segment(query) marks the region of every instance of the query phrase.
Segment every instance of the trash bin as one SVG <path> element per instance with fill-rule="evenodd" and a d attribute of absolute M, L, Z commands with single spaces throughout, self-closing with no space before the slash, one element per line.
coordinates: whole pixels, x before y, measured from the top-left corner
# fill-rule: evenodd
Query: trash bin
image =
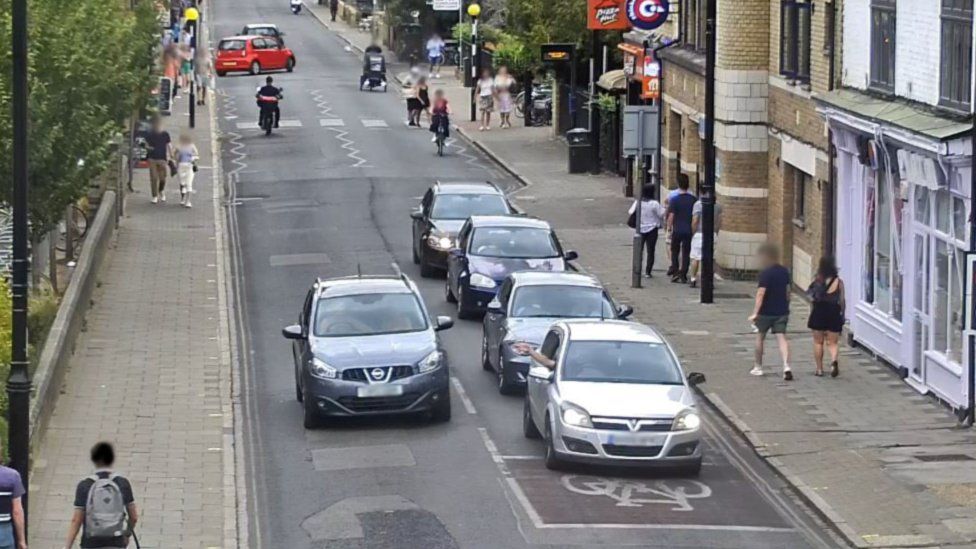
<path fill-rule="evenodd" d="M 591 138 L 590 131 L 584 128 L 575 128 L 566 132 L 566 137 L 568 145 L 568 172 L 572 174 L 581 173 L 585 173 L 589 171 L 592 163 Z"/>

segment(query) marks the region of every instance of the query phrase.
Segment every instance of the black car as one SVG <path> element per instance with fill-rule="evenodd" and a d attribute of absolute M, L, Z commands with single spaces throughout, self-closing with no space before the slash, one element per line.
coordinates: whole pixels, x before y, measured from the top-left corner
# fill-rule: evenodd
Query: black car
<path fill-rule="evenodd" d="M 283 328 L 283 336 L 292 341 L 296 397 L 303 405 L 304 427 L 313 428 L 328 418 L 391 414 L 427 413 L 434 421 L 448 421 L 451 416 L 448 361 L 437 333 L 452 326 L 453 322 L 449 316 L 431 319 L 415 284 L 402 274 L 398 276 L 359 276 L 316 281 L 307 294 L 297 324 Z"/>
<path fill-rule="evenodd" d="M 617 305 L 595 277 L 575 272 L 557 272 L 521 271 L 509 275 L 500 286 L 498 294 L 488 305 L 484 321 L 481 357 L 483 369 L 496 372 L 499 392 L 509 395 L 525 387 L 531 358 L 515 351 L 513 344 L 526 343 L 538 347 L 552 324 L 558 320 L 573 319 L 627 319 L 634 310 L 626 305 Z"/>
<path fill-rule="evenodd" d="M 507 215 L 515 213 L 501 190 L 491 183 L 437 182 L 423 196 L 420 206 L 410 214 L 413 221 L 413 262 L 420 265 L 421 276 L 430 277 L 447 268 L 447 252 L 455 246 L 457 234 L 464 222 L 472 215 Z"/>
<path fill-rule="evenodd" d="M 461 228 L 456 246 L 449 251 L 445 295 L 448 302 L 457 303 L 458 317 L 470 318 L 483 311 L 496 294 L 499 287 L 508 275 L 514 272 L 532 270 L 536 271 L 559 272 L 567 270 L 567 262 L 578 258 L 577 252 L 563 250 L 554 232 L 548 223 L 540 219 L 522 216 L 472 216 Z"/>

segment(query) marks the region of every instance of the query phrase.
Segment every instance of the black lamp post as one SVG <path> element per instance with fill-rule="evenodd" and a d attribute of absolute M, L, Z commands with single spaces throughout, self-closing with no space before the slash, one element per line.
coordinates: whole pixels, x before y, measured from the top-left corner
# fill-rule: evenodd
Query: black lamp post
<path fill-rule="evenodd" d="M 701 187 L 702 217 L 701 223 L 702 235 L 701 281 L 700 300 L 703 304 L 713 303 L 714 285 L 714 223 L 716 164 L 714 140 L 715 114 L 715 76 L 716 54 L 716 24 L 717 0 L 707 0 L 706 25 L 705 31 L 706 35 L 705 116 L 705 141 L 704 162 L 705 180 Z"/>

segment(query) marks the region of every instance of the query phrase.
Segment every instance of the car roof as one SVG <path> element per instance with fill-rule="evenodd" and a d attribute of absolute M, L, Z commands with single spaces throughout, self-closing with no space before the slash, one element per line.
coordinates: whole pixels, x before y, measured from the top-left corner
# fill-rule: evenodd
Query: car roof
<path fill-rule="evenodd" d="M 413 288 L 404 280 L 395 276 L 353 276 L 323 280 L 317 282 L 319 289 L 318 294 L 319 298 L 327 298 L 352 295 L 371 294 L 414 293 Z"/>
<path fill-rule="evenodd" d="M 253 24 L 247 24 L 243 27 L 247 29 L 254 28 L 273 28 L 277 29 L 277 25 L 270 23 L 255 23 Z"/>
<path fill-rule="evenodd" d="M 257 38 L 261 38 L 260 36 L 252 35 L 236 35 L 232 36 L 221 38 L 221 42 L 225 41 L 234 40 L 239 40 L 246 41 L 251 40 Z"/>
<path fill-rule="evenodd" d="M 434 184 L 433 189 L 435 194 L 493 194 L 502 195 L 505 194 L 492 183 L 487 181 L 481 182 L 445 181 L 438 181 Z"/>
<path fill-rule="evenodd" d="M 510 275 L 514 283 L 519 286 L 538 285 L 557 285 L 599 288 L 603 287 L 597 278 L 586 274 L 570 272 L 523 271 L 519 271 Z"/>
<path fill-rule="evenodd" d="M 664 340 L 660 333 L 648 326 L 639 323 L 619 320 L 567 320 L 557 323 L 563 326 L 568 333 L 570 341 L 618 341 L 663 344 Z"/>
<path fill-rule="evenodd" d="M 543 220 L 536 218 L 518 215 L 508 216 L 499 216 L 470 216 L 471 225 L 476 228 L 481 227 L 523 227 L 530 228 L 551 229 L 549 223 Z"/>

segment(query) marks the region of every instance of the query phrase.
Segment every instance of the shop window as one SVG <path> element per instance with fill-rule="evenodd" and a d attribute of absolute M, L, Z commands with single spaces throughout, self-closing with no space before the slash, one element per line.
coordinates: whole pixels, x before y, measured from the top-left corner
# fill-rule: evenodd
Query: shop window
<path fill-rule="evenodd" d="M 973 17 L 973 0 L 942 0 L 941 25 L 941 61 L 940 102 L 943 106 L 968 113 L 971 101 L 971 80 Z"/>
<path fill-rule="evenodd" d="M 865 268 L 863 279 L 864 285 L 864 300 L 872 305 L 878 310 L 887 314 L 900 321 L 902 317 L 902 282 L 900 248 L 902 229 L 902 203 L 890 180 L 882 170 L 871 175 L 866 187 L 867 191 L 865 198 L 866 209 L 865 216 L 866 223 Z"/>
<path fill-rule="evenodd" d="M 965 200 L 956 196 L 952 196 L 953 214 L 953 235 L 956 240 L 965 242 L 968 225 L 968 218 L 966 210 L 966 204 Z"/>
<path fill-rule="evenodd" d="M 895 77 L 896 0 L 871 0 L 870 79 L 871 88 L 890 93 L 894 91 Z"/>
<path fill-rule="evenodd" d="M 781 4 L 780 33 L 780 74 L 797 82 L 807 83 L 810 79 L 810 58 L 812 2 L 808 0 L 782 0 Z"/>

